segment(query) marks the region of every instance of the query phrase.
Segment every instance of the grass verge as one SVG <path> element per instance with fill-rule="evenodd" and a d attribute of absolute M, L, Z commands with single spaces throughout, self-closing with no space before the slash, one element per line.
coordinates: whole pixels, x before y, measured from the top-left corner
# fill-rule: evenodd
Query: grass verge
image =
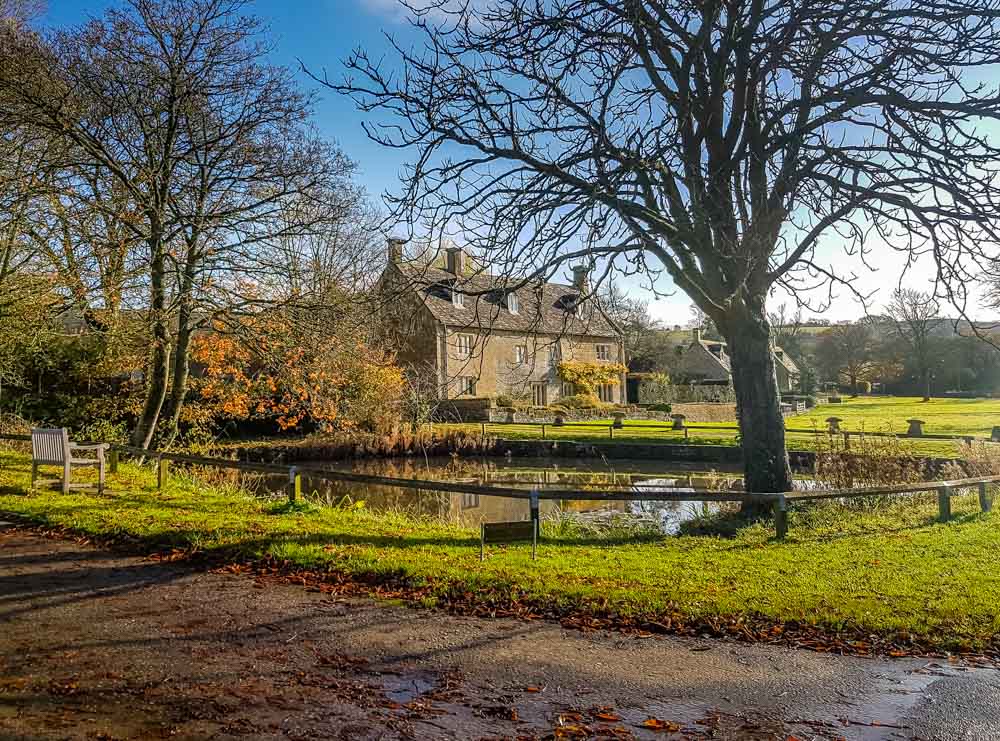
<path fill-rule="evenodd" d="M 908 500 L 868 510 L 828 506 L 792 511 L 790 538 L 776 543 L 765 525 L 745 527 L 733 537 L 596 537 L 563 527 L 544 534 L 537 561 L 530 560 L 530 547 L 491 548 L 487 561 L 480 563 L 477 533 L 398 513 L 377 513 L 362 507 L 322 508 L 261 501 L 233 487 L 207 485 L 176 475 L 158 492 L 151 471 L 124 464 L 105 493 L 28 490 L 29 461 L 22 453 L 0 452 L 0 509 L 43 527 L 60 529 L 146 553 L 174 551 L 215 561 L 278 565 L 285 572 L 307 572 L 316 580 L 393 588 L 408 600 L 475 614 L 541 615 L 573 624 L 689 634 L 729 635 L 751 640 L 778 641 L 849 653 L 909 653 L 947 650 L 1000 655 L 1000 573 L 996 570 L 1000 515 L 979 513 L 974 496 L 958 496 L 953 500 L 954 520 L 946 524 L 934 523 L 935 506 L 928 500 Z"/>

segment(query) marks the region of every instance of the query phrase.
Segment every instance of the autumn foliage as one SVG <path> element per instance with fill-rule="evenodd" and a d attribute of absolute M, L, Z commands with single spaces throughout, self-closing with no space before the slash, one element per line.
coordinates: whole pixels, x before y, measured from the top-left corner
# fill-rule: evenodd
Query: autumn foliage
<path fill-rule="evenodd" d="M 302 335 L 293 324 L 280 316 L 245 321 L 238 332 L 217 330 L 199 335 L 193 344 L 192 359 L 202 368 L 194 387 L 199 398 L 216 416 L 236 420 L 271 419 L 283 430 L 303 427 L 317 430 L 356 429 L 380 430 L 392 425 L 398 417 L 398 404 L 404 385 L 402 372 L 391 355 L 370 346 L 357 337 Z"/>
<path fill-rule="evenodd" d="M 616 363 L 600 363 L 581 361 L 563 361 L 558 364 L 557 370 L 560 380 L 575 385 L 579 393 L 588 395 L 595 394 L 598 386 L 607 384 L 619 385 L 622 374 L 627 372 L 626 366 Z"/>

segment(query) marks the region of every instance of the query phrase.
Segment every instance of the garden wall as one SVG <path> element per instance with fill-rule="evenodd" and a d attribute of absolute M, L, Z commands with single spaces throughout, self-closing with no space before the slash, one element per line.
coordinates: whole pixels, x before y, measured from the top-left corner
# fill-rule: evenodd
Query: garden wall
<path fill-rule="evenodd" d="M 735 403 L 735 394 L 731 385 L 697 384 L 665 384 L 659 383 L 654 380 L 645 380 L 639 384 L 638 393 L 639 404 L 716 403 Z"/>

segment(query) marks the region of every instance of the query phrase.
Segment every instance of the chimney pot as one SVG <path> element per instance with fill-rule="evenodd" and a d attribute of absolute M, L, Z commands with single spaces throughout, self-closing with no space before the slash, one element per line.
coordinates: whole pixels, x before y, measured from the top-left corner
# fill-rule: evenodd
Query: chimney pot
<path fill-rule="evenodd" d="M 589 292 L 589 287 L 590 267 L 586 265 L 577 265 L 572 267 L 573 279 L 573 284 L 578 293 L 585 294 Z"/>
<path fill-rule="evenodd" d="M 391 264 L 399 264 L 402 260 L 403 248 L 407 241 L 405 239 L 394 237 L 390 237 L 387 241 L 387 246 L 388 262 Z"/>
<path fill-rule="evenodd" d="M 446 249 L 446 260 L 447 270 L 457 276 L 464 275 L 465 269 L 465 255 L 462 249 L 457 247 L 450 247 Z"/>

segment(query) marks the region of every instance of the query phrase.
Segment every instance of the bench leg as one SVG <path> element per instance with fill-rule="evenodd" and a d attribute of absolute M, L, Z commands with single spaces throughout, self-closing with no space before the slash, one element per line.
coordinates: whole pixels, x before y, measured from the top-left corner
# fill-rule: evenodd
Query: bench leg
<path fill-rule="evenodd" d="M 98 493 L 103 494 L 105 486 L 106 477 L 105 476 L 105 463 L 102 457 L 98 463 L 98 471 L 99 475 L 98 486 Z"/>
<path fill-rule="evenodd" d="M 70 463 L 68 461 L 64 464 L 64 468 L 62 482 L 62 493 L 67 495 L 70 491 L 70 486 L 71 468 Z"/>

